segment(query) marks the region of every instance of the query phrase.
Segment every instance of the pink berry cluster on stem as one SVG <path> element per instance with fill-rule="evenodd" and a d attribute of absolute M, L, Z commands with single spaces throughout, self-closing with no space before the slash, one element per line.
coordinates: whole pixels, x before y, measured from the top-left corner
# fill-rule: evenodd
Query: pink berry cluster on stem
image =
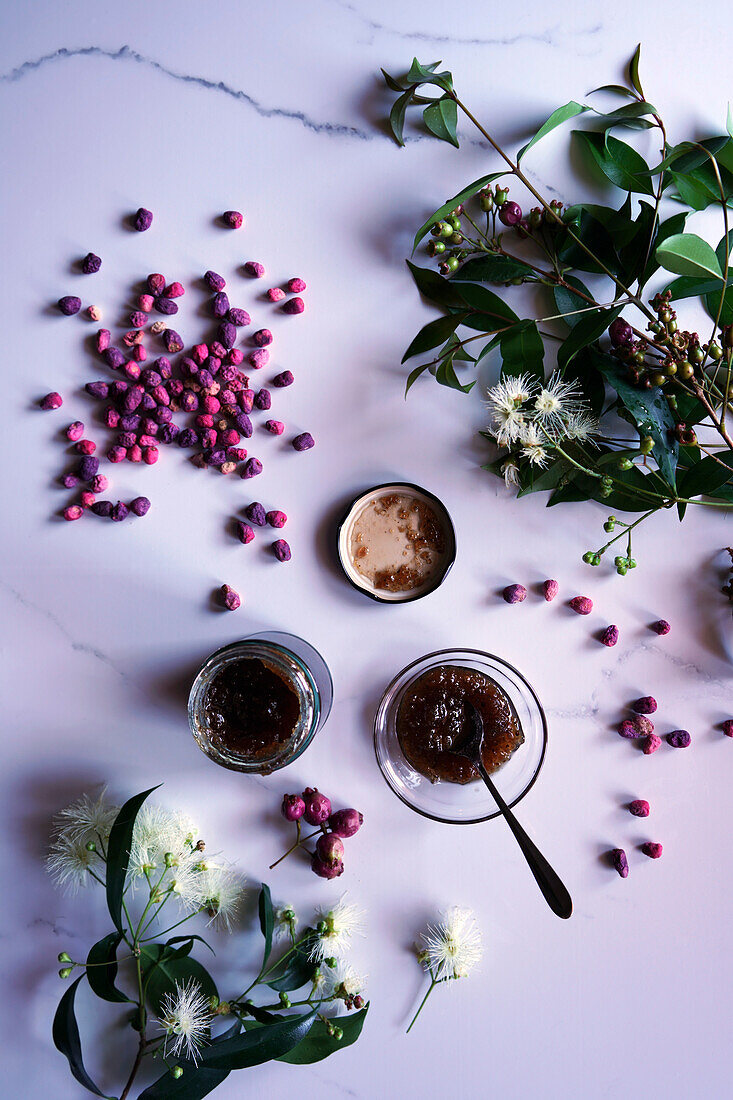
<path fill-rule="evenodd" d="M 316 788 L 307 787 L 301 794 L 286 794 L 282 800 L 281 811 L 286 820 L 297 824 L 297 840 L 281 859 L 300 847 L 305 847 L 305 840 L 316 838 L 315 848 L 312 852 L 308 849 L 311 859 L 311 867 L 314 873 L 320 877 L 330 879 L 338 877 L 343 873 L 345 848 L 343 841 L 355 835 L 363 823 L 363 814 L 352 808 L 333 811 L 330 799 Z M 302 821 L 316 828 L 316 832 L 304 838 L 302 834 Z"/>

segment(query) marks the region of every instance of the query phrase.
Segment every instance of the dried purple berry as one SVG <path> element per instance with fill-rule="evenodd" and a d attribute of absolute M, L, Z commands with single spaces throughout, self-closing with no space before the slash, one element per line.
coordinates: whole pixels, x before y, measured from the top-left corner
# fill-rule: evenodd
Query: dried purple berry
<path fill-rule="evenodd" d="M 155 299 L 154 306 L 155 310 L 162 315 L 169 316 L 176 315 L 179 310 L 177 303 L 170 298 L 161 296 Z"/>
<path fill-rule="evenodd" d="M 166 329 L 162 336 L 164 345 L 169 354 L 173 354 L 179 352 L 183 349 L 184 344 L 182 339 L 178 333 L 171 329 Z"/>
<path fill-rule="evenodd" d="M 558 593 L 559 587 L 557 580 L 553 579 L 544 580 L 542 587 L 544 598 L 548 603 L 554 600 Z"/>
<path fill-rule="evenodd" d="M 261 348 L 272 344 L 273 338 L 271 331 L 268 329 L 262 329 L 255 332 L 252 338 L 254 343 Z"/>
<path fill-rule="evenodd" d="M 618 735 L 627 739 L 635 739 L 640 735 L 633 722 L 629 720 L 624 720 L 618 728 Z"/>
<path fill-rule="evenodd" d="M 167 282 L 164 275 L 157 273 L 148 274 L 147 281 L 148 287 L 152 295 L 157 296 L 161 294 L 165 287 Z"/>
<path fill-rule="evenodd" d="M 244 265 L 244 270 L 247 275 L 254 278 L 262 278 L 265 273 L 265 266 L 256 261 L 247 261 Z"/>
<path fill-rule="evenodd" d="M 251 324 L 251 318 L 249 314 L 246 310 L 240 308 L 232 307 L 227 311 L 227 321 L 237 327 L 245 327 Z"/>
<path fill-rule="evenodd" d="M 297 277 L 293 277 L 286 282 L 285 286 L 287 291 L 291 293 L 298 294 L 302 293 L 307 289 L 307 285 L 303 279 Z"/>
<path fill-rule="evenodd" d="M 212 313 L 215 318 L 222 319 L 228 314 L 230 307 L 229 298 L 225 292 L 219 292 L 214 295 L 212 302 Z"/>
<path fill-rule="evenodd" d="M 503 589 L 502 596 L 506 603 L 511 604 L 522 602 L 526 599 L 527 594 L 527 590 L 522 584 L 511 584 Z"/>
<path fill-rule="evenodd" d="M 671 628 L 670 624 L 665 620 L 661 619 L 650 625 L 652 626 L 649 628 L 659 636 L 664 636 L 670 632 Z"/>
<path fill-rule="evenodd" d="M 144 496 L 141 496 L 134 498 L 130 504 L 130 510 L 137 516 L 141 517 L 147 514 L 151 506 L 150 500 Z"/>
<path fill-rule="evenodd" d="M 64 296 L 58 300 L 58 307 L 62 314 L 69 316 L 77 314 L 81 308 L 81 299 L 75 296 Z"/>
<path fill-rule="evenodd" d="M 106 381 L 100 380 L 98 381 L 92 382 L 85 384 L 85 389 L 88 394 L 98 399 L 103 400 L 107 398 L 109 391 L 109 385 Z"/>
<path fill-rule="evenodd" d="M 131 313 L 129 317 L 129 321 L 133 328 L 138 329 L 144 326 L 148 320 L 148 316 L 144 311 L 138 310 Z M 134 335 L 133 342 L 137 338 L 137 334 Z"/>
<path fill-rule="evenodd" d="M 217 292 L 224 290 L 226 283 L 225 279 L 220 275 L 212 270 L 205 271 L 205 273 L 203 278 L 210 290 Z"/>
<path fill-rule="evenodd" d="M 153 215 L 151 211 L 144 208 L 139 208 L 134 216 L 133 225 L 135 230 L 139 232 L 143 232 L 149 229 L 153 221 Z"/>
<path fill-rule="evenodd" d="M 587 615 L 591 613 L 593 606 L 592 600 L 588 597 L 584 596 L 577 596 L 569 601 L 569 607 L 578 614 L 583 615 Z"/>
<path fill-rule="evenodd" d="M 155 300 L 154 296 L 149 294 L 143 294 L 138 297 L 137 305 L 140 310 L 146 313 L 150 313 L 153 307 Z"/>
<path fill-rule="evenodd" d="M 257 393 L 254 399 L 254 404 L 257 409 L 264 411 L 269 410 L 271 407 L 272 401 L 270 392 L 266 388 L 262 388 Z"/>
<path fill-rule="evenodd" d="M 50 392 L 39 401 L 39 407 L 45 411 L 49 411 L 57 409 L 61 407 L 63 403 L 63 400 L 60 394 L 56 392 Z"/>
<path fill-rule="evenodd" d="M 255 369 L 261 369 L 265 367 L 269 361 L 270 357 L 269 351 L 265 348 L 257 348 L 248 354 L 247 359 L 251 366 Z"/>
<path fill-rule="evenodd" d="M 108 347 L 103 353 L 104 360 L 111 369 L 119 369 L 125 361 L 125 356 L 118 348 L 112 347 Z"/>
<path fill-rule="evenodd" d="M 111 518 L 112 504 L 110 501 L 97 501 L 92 505 L 90 510 L 96 515 L 105 518 Z"/>
<path fill-rule="evenodd" d="M 727 736 L 733 738 L 733 719 L 726 719 L 722 724 L 722 732 Z"/>
<path fill-rule="evenodd" d="M 94 441 L 86 439 L 80 439 L 75 444 L 74 450 L 78 453 L 84 455 L 90 455 L 94 453 L 96 449 L 96 444 Z"/>
<path fill-rule="evenodd" d="M 177 436 L 178 445 L 182 447 L 191 447 L 196 445 L 199 441 L 198 436 L 195 430 L 191 428 L 183 428 Z"/>
<path fill-rule="evenodd" d="M 127 452 L 125 448 L 121 446 L 112 446 L 107 453 L 107 459 L 112 463 L 118 463 L 123 461 L 127 456 Z"/>
<path fill-rule="evenodd" d="M 119 501 L 111 508 L 110 517 L 114 522 L 120 522 L 127 518 L 129 511 L 128 506 L 123 502 Z"/>
<path fill-rule="evenodd" d="M 262 473 L 263 466 L 260 460 L 254 457 L 248 459 L 241 474 L 242 479 L 248 479 L 256 476 Z"/>
<path fill-rule="evenodd" d="M 287 515 L 283 512 L 279 510 L 271 510 L 266 513 L 266 519 L 268 524 L 274 528 L 283 528 L 287 521 Z"/>
<path fill-rule="evenodd" d="M 649 755 L 657 751 L 661 744 L 661 738 L 657 735 L 653 733 L 644 738 L 643 747 L 642 751 L 645 755 Z"/>
<path fill-rule="evenodd" d="M 250 521 L 256 525 L 261 527 L 265 526 L 267 522 L 265 510 L 262 504 L 258 502 L 253 502 L 245 508 L 245 514 Z"/>
<path fill-rule="evenodd" d="M 623 849 L 618 848 L 611 851 L 610 856 L 612 865 L 622 879 L 628 877 L 629 871 L 627 856 Z"/>
<path fill-rule="evenodd" d="M 237 536 L 240 541 L 246 545 L 255 539 L 255 533 L 251 526 L 240 520 L 236 520 Z"/>
<path fill-rule="evenodd" d="M 238 229 L 242 227 L 244 221 L 243 216 L 239 211 L 229 210 L 223 213 L 222 218 L 223 223 L 229 228 L 234 229 Z"/>
<path fill-rule="evenodd" d="M 609 625 L 603 632 L 600 638 L 602 644 L 608 647 L 612 647 L 617 644 L 619 637 L 619 631 L 617 625 Z"/>
<path fill-rule="evenodd" d="M 255 392 L 248 388 L 240 390 L 237 396 L 237 402 L 241 409 L 246 413 L 251 412 L 254 406 Z"/>
<path fill-rule="evenodd" d="M 630 802 L 628 806 L 629 812 L 634 816 L 642 818 L 648 817 L 650 812 L 650 807 L 649 802 L 643 799 L 637 799 Z"/>
<path fill-rule="evenodd" d="M 109 347 L 111 336 L 110 330 L 105 329 L 101 329 L 97 332 L 96 339 L 97 352 L 101 353 L 103 352 Z"/>
<path fill-rule="evenodd" d="M 650 858 L 655 859 L 660 858 L 663 852 L 663 847 L 661 843 L 655 842 L 644 842 L 641 846 L 641 852 Z"/>
<path fill-rule="evenodd" d="M 78 505 L 71 505 L 63 510 L 63 518 L 67 521 L 73 521 L 79 519 L 83 515 L 84 509 Z"/>
<path fill-rule="evenodd" d="M 162 293 L 164 297 L 169 299 L 181 297 L 185 294 L 185 287 L 178 281 L 174 281 L 165 287 Z"/>
<path fill-rule="evenodd" d="M 315 441 L 310 433 L 305 432 L 295 437 L 292 442 L 293 448 L 297 451 L 304 451 L 310 449 L 315 446 Z"/>
<path fill-rule="evenodd" d="M 223 584 L 220 590 L 220 594 L 223 605 L 228 610 L 233 611 L 237 609 L 241 606 L 241 599 L 238 593 L 232 587 L 227 584 Z"/>
<path fill-rule="evenodd" d="M 668 734 L 666 738 L 669 745 L 674 748 L 684 748 L 689 747 L 691 740 L 691 736 L 688 731 L 682 730 L 676 730 Z"/>
<path fill-rule="evenodd" d="M 280 388 L 292 385 L 294 381 L 294 376 L 288 369 L 275 376 L 273 380 L 273 385 Z"/>
<path fill-rule="evenodd" d="M 305 309 L 305 304 L 302 298 L 298 297 L 295 297 L 285 302 L 282 307 L 282 313 L 289 315 L 295 315 L 302 314 Z"/>
<path fill-rule="evenodd" d="M 80 461 L 78 465 L 78 475 L 82 481 L 90 481 L 98 473 L 99 467 L 99 459 L 93 456 L 85 456 Z"/>
<path fill-rule="evenodd" d="M 217 332 L 218 338 L 226 349 L 232 349 L 237 337 L 236 328 L 233 323 L 226 321 L 219 325 Z"/>
<path fill-rule="evenodd" d="M 238 430 L 244 438 L 251 438 L 253 431 L 252 423 L 248 415 L 244 412 L 240 412 L 234 417 L 234 421 Z"/>
<path fill-rule="evenodd" d="M 79 483 L 79 478 L 75 475 L 68 474 L 60 476 L 60 484 L 67 489 L 73 489 L 77 487 Z"/>
<path fill-rule="evenodd" d="M 96 273 L 101 267 L 102 261 L 100 257 L 91 252 L 89 252 L 83 259 L 81 262 L 81 269 L 84 274 Z"/>
<path fill-rule="evenodd" d="M 631 705 L 631 709 L 640 714 L 650 714 L 656 712 L 657 708 L 657 702 L 653 697 L 648 696 L 646 697 L 642 697 L 637 700 Z"/>
<path fill-rule="evenodd" d="M 278 560 L 281 562 L 286 562 L 290 560 L 292 556 L 289 544 L 285 540 L 281 539 L 275 541 L 272 546 L 273 552 Z"/>
<path fill-rule="evenodd" d="M 328 820 L 328 825 L 333 834 L 345 839 L 354 836 L 363 824 L 363 815 L 355 809 L 350 808 L 348 809 L 343 809 L 331 814 Z"/>
<path fill-rule="evenodd" d="M 98 474 L 93 478 L 91 483 L 92 489 L 95 494 L 106 491 L 109 486 L 109 482 L 106 476 Z"/>
<path fill-rule="evenodd" d="M 70 441 L 75 442 L 82 438 L 84 431 L 84 425 L 82 421 L 77 421 L 70 424 L 65 431 L 65 435 Z"/>

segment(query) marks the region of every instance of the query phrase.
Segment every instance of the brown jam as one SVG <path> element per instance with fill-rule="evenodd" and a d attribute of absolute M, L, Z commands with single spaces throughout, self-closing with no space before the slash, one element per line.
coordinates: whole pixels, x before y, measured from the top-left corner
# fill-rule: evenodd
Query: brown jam
<path fill-rule="evenodd" d="M 488 773 L 496 771 L 524 743 L 524 736 L 513 708 L 506 694 L 484 673 L 460 666 L 444 665 L 425 672 L 407 688 L 399 705 L 396 723 L 397 736 L 403 752 L 411 766 L 433 782 L 439 780 L 464 784 L 480 778 L 477 769 L 465 758 L 451 751 L 453 745 L 459 745 L 469 737 L 469 720 L 464 709 L 467 702 L 472 703 L 482 716 L 484 727 L 481 759 Z"/>
<path fill-rule="evenodd" d="M 291 683 L 274 668 L 259 658 L 246 657 L 225 665 L 214 677 L 206 690 L 203 704 L 212 743 L 224 751 L 248 761 L 268 760 L 278 755 L 293 735 L 300 717 L 300 705 L 298 696 Z"/>

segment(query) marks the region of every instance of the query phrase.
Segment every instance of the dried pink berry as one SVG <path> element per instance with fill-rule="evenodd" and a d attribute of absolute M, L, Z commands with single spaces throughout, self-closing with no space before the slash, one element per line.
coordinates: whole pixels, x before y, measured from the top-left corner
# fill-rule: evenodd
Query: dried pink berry
<path fill-rule="evenodd" d="M 684 730 L 676 730 L 669 733 L 666 738 L 669 745 L 674 748 L 684 748 L 689 747 L 691 740 L 691 736 L 689 732 Z"/>
<path fill-rule="evenodd" d="M 72 489 L 77 487 L 79 483 L 79 478 L 75 475 L 67 474 L 60 477 L 59 481 L 62 486 L 67 489 Z"/>
<path fill-rule="evenodd" d="M 80 420 L 72 423 L 66 428 L 65 433 L 66 436 L 70 441 L 75 442 L 82 438 L 84 431 L 84 424 Z"/>
<path fill-rule="evenodd" d="M 96 449 L 96 444 L 94 441 L 87 439 L 80 439 L 75 444 L 74 450 L 75 449 L 77 453 L 84 455 L 90 455 L 94 453 Z"/>
<path fill-rule="evenodd" d="M 177 353 L 183 350 L 184 342 L 178 333 L 171 329 L 166 329 L 162 335 L 164 345 L 169 354 Z"/>
<path fill-rule="evenodd" d="M 288 369 L 275 376 L 273 380 L 273 385 L 280 388 L 292 385 L 294 381 L 294 376 Z"/>
<path fill-rule="evenodd" d="M 266 292 L 266 296 L 269 301 L 275 303 L 283 300 L 286 296 L 284 291 L 278 287 L 273 287 Z"/>
<path fill-rule="evenodd" d="M 134 216 L 133 223 L 134 229 L 139 232 L 143 232 L 149 229 L 153 221 L 153 215 L 151 211 L 144 208 L 139 208 Z"/>
<path fill-rule="evenodd" d="M 271 510 L 266 513 L 266 520 L 269 525 L 275 528 L 280 528 L 284 527 L 287 521 L 287 516 L 284 512 L 277 510 Z"/>
<path fill-rule="evenodd" d="M 617 625 L 610 625 L 601 633 L 600 640 L 602 644 L 608 647 L 612 647 L 617 644 L 619 637 L 619 631 Z"/>
<path fill-rule="evenodd" d="M 244 265 L 244 270 L 247 275 L 254 278 L 262 278 L 265 273 L 265 269 L 264 265 L 256 261 L 247 261 Z"/>
<path fill-rule="evenodd" d="M 658 705 L 654 697 L 648 696 L 646 697 L 642 697 L 632 703 L 631 707 L 637 714 L 650 714 L 656 712 Z"/>
<path fill-rule="evenodd" d="M 302 314 L 305 309 L 305 304 L 302 298 L 298 297 L 295 297 L 285 302 L 282 307 L 282 313 L 290 315 L 295 315 Z"/>
<path fill-rule="evenodd" d="M 102 328 L 97 332 L 96 339 L 96 346 L 99 353 L 103 352 L 109 348 L 111 338 L 111 334 L 109 330 Z"/>
<path fill-rule="evenodd" d="M 578 614 L 583 615 L 587 615 L 591 613 L 593 606 L 592 600 L 586 596 L 577 596 L 569 601 L 569 607 Z"/>
<path fill-rule="evenodd" d="M 132 353 L 134 358 L 137 362 L 141 362 L 147 360 L 147 351 L 145 347 L 141 345 L 139 345 L 134 348 Z"/>
<path fill-rule="evenodd" d="M 359 830 L 363 823 L 363 815 L 354 808 L 340 810 L 330 815 L 328 821 L 328 825 L 333 834 L 342 838 L 350 838 Z"/>
<path fill-rule="evenodd" d="M 64 296 L 58 300 L 58 307 L 62 314 L 69 316 L 77 314 L 81 308 L 81 299 L 75 296 Z"/>
<path fill-rule="evenodd" d="M 331 803 L 329 799 L 316 788 L 315 789 L 307 787 L 301 794 L 305 804 L 304 814 L 303 815 L 308 824 L 315 826 L 323 824 L 328 818 L 332 811 Z"/>
<path fill-rule="evenodd" d="M 330 880 L 340 876 L 344 870 L 344 866 L 343 862 L 338 862 L 334 864 L 327 863 L 320 859 L 317 853 L 313 853 L 311 861 L 311 866 L 314 873 L 320 877 Z"/>
<path fill-rule="evenodd" d="M 244 359 L 244 353 L 241 349 L 233 348 L 227 352 L 227 361 L 228 365 L 236 367 L 242 363 Z"/>
<path fill-rule="evenodd" d="M 241 604 L 241 599 L 238 593 L 232 587 L 227 584 L 223 584 L 220 590 L 220 594 L 223 605 L 228 610 L 232 611 L 238 609 Z"/>
<path fill-rule="evenodd" d="M 631 720 L 633 725 L 637 732 L 637 736 L 647 736 L 652 734 L 654 730 L 654 725 L 648 717 L 641 715 L 637 715 Z"/>
<path fill-rule="evenodd" d="M 287 291 L 291 293 L 298 294 L 302 293 L 307 289 L 307 285 L 303 279 L 297 277 L 293 277 L 285 284 Z"/>
<path fill-rule="evenodd" d="M 243 216 L 239 211 L 229 210 L 223 213 L 222 220 L 225 226 L 232 229 L 238 229 L 242 227 L 244 221 Z"/>
<path fill-rule="evenodd" d="M 291 560 L 292 555 L 290 547 L 286 540 L 281 539 L 275 541 L 272 546 L 273 552 L 278 561 L 285 562 Z"/>
<path fill-rule="evenodd" d="M 63 514 L 63 518 L 68 521 L 78 520 L 83 515 L 84 509 L 78 505 L 71 505 L 64 509 Z"/>
<path fill-rule="evenodd" d="M 127 460 L 133 463 L 140 463 L 143 458 L 143 450 L 141 446 L 136 443 L 127 448 Z"/>
<path fill-rule="evenodd" d="M 87 307 L 86 314 L 89 320 L 96 322 L 100 321 L 102 318 L 102 312 L 101 308 L 95 305 L 91 305 Z"/>
<path fill-rule="evenodd" d="M 282 435 L 285 429 L 285 426 L 283 422 L 271 419 L 268 419 L 264 425 L 265 429 L 270 433 L 276 435 Z"/>
<path fill-rule="evenodd" d="M 85 508 L 90 508 L 96 501 L 96 496 L 92 491 L 84 490 L 80 494 L 80 503 Z"/>
<path fill-rule="evenodd" d="M 660 858 L 663 852 L 663 847 L 661 843 L 655 842 L 646 842 L 641 845 L 641 851 L 650 858 L 655 859 Z"/>
<path fill-rule="evenodd" d="M 670 632 L 671 628 L 670 624 L 666 620 L 660 619 L 651 625 L 651 630 L 660 636 L 664 636 Z"/>
<path fill-rule="evenodd" d="M 157 446 L 148 446 L 143 451 L 143 461 L 149 465 L 155 464 L 158 460 L 159 456 L 159 451 Z"/>
<path fill-rule="evenodd" d="M 248 459 L 240 476 L 244 479 L 249 479 L 262 473 L 263 466 L 260 460 L 254 457 Z"/>
<path fill-rule="evenodd" d="M 558 593 L 559 587 L 557 580 L 553 579 L 544 580 L 542 587 L 544 598 L 548 603 L 554 600 Z"/>
<path fill-rule="evenodd" d="M 260 502 L 253 502 L 245 508 L 245 514 L 249 520 L 257 526 L 264 527 L 267 522 L 265 510 L 263 506 Z"/>
<path fill-rule="evenodd" d="M 644 738 L 643 748 L 642 752 L 646 755 L 649 755 L 657 751 L 661 744 L 661 738 L 655 734 L 650 734 Z"/>
<path fill-rule="evenodd" d="M 236 520 L 237 536 L 242 543 L 246 545 L 255 539 L 255 533 L 252 527 L 240 520 Z"/>
<path fill-rule="evenodd" d="M 258 348 L 248 354 L 247 359 L 251 366 L 255 369 L 261 369 L 266 366 L 270 358 L 270 352 L 265 348 Z"/>
<path fill-rule="evenodd" d="M 97 273 L 101 267 L 102 261 L 100 257 L 90 251 L 81 261 L 81 271 L 85 274 Z"/>
<path fill-rule="evenodd" d="M 245 327 L 251 325 L 251 318 L 248 312 L 241 308 L 231 307 L 227 314 L 227 318 L 228 322 L 236 327 Z"/>
<path fill-rule="evenodd" d="M 727 736 L 733 738 L 733 719 L 726 719 L 722 724 L 722 732 Z"/>
<path fill-rule="evenodd" d="M 121 446 L 113 446 L 107 453 L 107 457 L 110 462 L 115 463 L 123 462 L 126 457 L 127 453 L 125 448 Z"/>
<path fill-rule="evenodd" d="M 181 297 L 185 294 L 185 288 L 180 282 L 174 281 L 164 288 L 160 295 L 163 297 L 169 299 Z"/>
<path fill-rule="evenodd" d="M 316 855 L 323 863 L 332 866 L 342 863 L 345 852 L 343 842 L 340 837 L 332 833 L 320 835 L 316 842 Z"/>
<path fill-rule="evenodd" d="M 150 313 L 153 308 L 155 300 L 154 296 L 150 294 L 143 294 L 138 297 L 137 301 L 138 309 L 146 313 L 146 314 Z"/>
<path fill-rule="evenodd" d="M 292 442 L 293 448 L 297 451 L 304 451 L 310 449 L 315 446 L 315 442 L 311 434 L 306 432 L 295 437 Z"/>
<path fill-rule="evenodd" d="M 649 802 L 643 799 L 636 799 L 629 803 L 628 808 L 631 814 L 637 817 L 645 818 L 649 816 L 650 810 Z"/>
<path fill-rule="evenodd" d="M 254 343 L 259 347 L 265 347 L 273 343 L 273 337 L 271 331 L 268 329 L 262 329 L 255 332 L 252 337 Z"/>
<path fill-rule="evenodd" d="M 39 407 L 43 410 L 48 411 L 57 409 L 62 406 L 63 402 L 61 395 L 56 392 L 50 392 L 39 401 Z"/>
<path fill-rule="evenodd" d="M 166 281 L 165 276 L 159 273 L 153 273 L 148 275 L 147 280 L 148 287 L 152 295 L 156 297 L 162 293 L 166 285 Z"/>
<path fill-rule="evenodd" d="M 505 602 L 509 604 L 514 604 L 525 601 L 527 594 L 527 590 L 522 584 L 511 584 L 504 588 L 502 595 Z"/>
<path fill-rule="evenodd" d="M 93 492 L 96 494 L 106 491 L 109 486 L 109 482 L 106 476 L 99 474 L 97 474 L 92 480 L 91 484 Z"/>
<path fill-rule="evenodd" d="M 633 722 L 629 720 L 624 720 L 618 728 L 618 734 L 622 737 L 628 739 L 633 739 L 639 736 L 639 734 Z"/>
<path fill-rule="evenodd" d="M 159 335 L 166 331 L 166 325 L 164 321 L 159 320 L 154 322 L 150 327 L 151 334 L 155 335 Z"/>
<path fill-rule="evenodd" d="M 286 820 L 293 822 L 298 820 L 303 816 L 305 809 L 305 803 L 302 797 L 296 794 L 285 794 L 281 807 L 281 811 Z"/>
<path fill-rule="evenodd" d="M 629 871 L 627 856 L 623 849 L 618 848 L 612 850 L 610 853 L 611 862 L 613 867 L 622 878 L 628 877 Z"/>

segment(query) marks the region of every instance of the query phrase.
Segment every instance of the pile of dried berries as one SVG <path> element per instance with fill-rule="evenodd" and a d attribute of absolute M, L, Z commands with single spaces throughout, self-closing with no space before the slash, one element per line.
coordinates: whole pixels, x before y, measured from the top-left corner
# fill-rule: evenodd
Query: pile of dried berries
<path fill-rule="evenodd" d="M 305 849 L 310 855 L 312 871 L 320 877 L 328 879 L 339 877 L 344 871 L 343 857 L 345 852 L 343 841 L 355 835 L 363 823 L 363 814 L 352 808 L 332 812 L 331 801 L 316 788 L 307 788 L 300 794 L 286 794 L 283 799 L 281 811 L 286 820 L 296 824 L 297 835 L 295 843 L 272 865 L 270 870 L 313 837 L 318 837 L 313 851 Z M 301 832 L 301 819 L 317 828 L 305 838 Z"/>
<path fill-rule="evenodd" d="M 108 328 L 99 328 L 95 342 L 97 354 L 110 372 L 108 376 L 85 384 L 86 395 L 99 403 L 99 421 L 114 436 L 108 446 L 99 448 L 106 461 L 153 465 L 160 459 L 160 447 L 175 445 L 191 452 L 192 465 L 248 479 L 262 473 L 263 463 L 240 444 L 254 436 L 253 413 L 272 409 L 272 392 L 266 387 L 255 390 L 242 366 L 261 371 L 269 363 L 274 336 L 268 327 L 255 330 L 249 350 L 241 346 L 241 330 L 252 325 L 248 310 L 230 304 L 225 277 L 209 269 L 202 278 L 209 293 L 212 330 L 186 350 L 184 340 L 167 322 L 179 312 L 178 300 L 187 292 L 182 283 L 152 272 L 135 291 L 126 311 L 129 327 L 116 338 Z M 117 521 L 147 512 L 151 503 L 142 496 L 127 504 L 96 499 L 110 484 L 100 472 L 96 441 L 85 437 L 84 423 L 75 420 L 64 432 L 80 458 L 74 468 L 59 479 L 64 488 L 77 490 L 80 496 L 63 510 L 64 519 L 77 520 L 87 512 Z M 279 303 L 282 314 L 298 315 L 306 308 L 301 296 L 307 288 L 303 279 L 294 276 L 281 287 L 271 287 L 263 297 L 270 303 Z M 261 505 L 251 505 L 257 512 L 256 526 L 284 527 L 287 516 L 277 509 L 265 513 Z M 58 310 L 67 317 L 81 313 L 82 299 L 68 294 L 58 300 Z M 141 207 L 131 218 L 132 227 L 141 232 L 151 228 L 153 213 Z M 103 261 L 90 251 L 77 265 L 82 274 L 98 273 Z M 302 451 L 315 446 L 311 434 L 300 432 L 290 439 L 293 450 Z M 287 431 L 283 422 L 270 417 L 263 422 L 262 431 L 279 437 Z M 244 218 L 238 211 L 226 211 L 219 220 L 229 228 L 240 229 Z M 52 391 L 38 402 L 43 410 L 59 409 L 63 403 L 61 395 Z M 270 546 L 279 561 L 291 560 L 290 545 L 280 538 Z M 294 375 L 288 370 L 275 374 L 271 383 L 277 390 L 293 385 Z M 245 274 L 257 280 L 265 276 L 265 267 L 256 260 L 244 263 Z M 239 605 L 239 596 L 225 585 L 221 597 L 228 609 Z M 254 528 L 242 523 L 237 535 L 245 545 L 254 539 Z M 84 314 L 95 321 L 101 318 L 99 306 L 89 305 Z M 148 355 L 163 351 L 148 365 Z M 186 418 L 183 424 L 176 421 L 176 414 Z M 154 349 L 155 338 L 163 347 Z"/>

